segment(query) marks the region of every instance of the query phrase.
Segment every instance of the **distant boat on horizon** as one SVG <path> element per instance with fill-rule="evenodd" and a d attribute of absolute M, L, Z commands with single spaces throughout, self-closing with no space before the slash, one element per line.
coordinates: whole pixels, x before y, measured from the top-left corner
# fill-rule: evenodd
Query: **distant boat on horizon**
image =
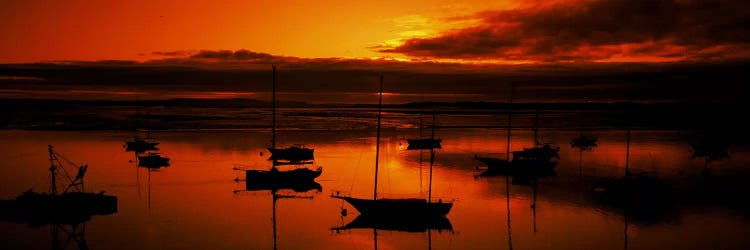
<path fill-rule="evenodd" d="M 383 78 L 381 74 L 380 83 L 377 130 L 376 142 L 375 175 L 373 199 L 357 198 L 337 192 L 331 195 L 334 198 L 342 199 L 359 211 L 361 215 L 384 218 L 396 218 L 403 217 L 401 219 L 419 217 L 443 217 L 449 213 L 453 205 L 453 201 L 442 201 L 442 198 L 436 202 L 431 201 L 432 172 L 434 157 L 434 148 L 431 149 L 430 170 L 430 179 L 427 199 L 421 198 L 377 198 L 377 187 L 378 165 L 380 138 L 382 106 Z M 433 129 L 433 134 L 432 138 L 434 138 L 434 126 Z"/>

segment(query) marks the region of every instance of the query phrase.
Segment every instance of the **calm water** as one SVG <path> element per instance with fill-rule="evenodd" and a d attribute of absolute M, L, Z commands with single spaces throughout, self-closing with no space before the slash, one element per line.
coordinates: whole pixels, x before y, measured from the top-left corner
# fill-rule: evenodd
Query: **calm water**
<path fill-rule="evenodd" d="M 750 163 L 750 148 L 730 146 L 731 159 L 710 163 L 712 178 L 725 178 L 718 181 L 702 177 L 703 159 L 690 159 L 691 148 L 678 131 L 633 131 L 629 165 L 633 170 L 646 171 L 663 179 L 677 190 L 672 204 L 649 217 L 625 216 L 622 209 L 602 204 L 591 196 L 590 188 L 602 177 L 622 176 L 625 160 L 625 131 L 596 131 L 589 133 L 599 137 L 599 148 L 581 153 L 567 144 L 579 132 L 542 130 L 541 140 L 560 143 L 561 149 L 556 176 L 540 180 L 535 210 L 531 208 L 534 193 L 530 186 L 510 185 L 510 200 L 506 203 L 506 177 L 479 178 L 473 154 L 494 155 L 505 151 L 505 131 L 493 129 L 444 129 L 437 132 L 443 139 L 443 148 L 437 152 L 433 179 L 433 196 L 457 199 L 448 217 L 454 230 L 414 232 L 357 229 L 335 232 L 331 228 L 343 226 L 358 216 L 355 209 L 329 196 L 333 190 L 349 191 L 355 196 L 371 198 L 375 149 L 374 131 L 281 131 L 278 139 L 280 144 L 305 143 L 315 148 L 316 164 L 325 168 L 318 180 L 324 190 L 299 194 L 313 199 L 277 199 L 276 204 L 276 244 L 279 249 L 374 249 L 388 249 L 509 249 L 575 249 L 750 249 L 747 206 L 741 201 L 747 197 L 741 181 L 735 181 L 739 189 L 734 189 L 731 182 L 746 175 L 742 168 Z M 270 249 L 274 248 L 273 199 L 271 191 L 233 192 L 245 188 L 244 183 L 235 183 L 235 177 L 244 175 L 231 169 L 236 164 L 271 167 L 264 150 L 269 144 L 270 134 L 262 131 L 233 131 L 155 132 L 161 150 L 172 159 L 172 166 L 152 172 L 134 166 L 134 153 L 125 151 L 122 144 L 133 135 L 127 132 L 55 132 L 0 130 L 0 199 L 11 199 L 27 189 L 46 190 L 48 181 L 47 144 L 54 145 L 57 151 L 76 163 L 90 165 L 85 187 L 91 191 L 105 190 L 118 198 L 118 213 L 105 216 L 95 216 L 85 223 L 84 237 L 90 249 Z M 420 169 L 419 152 L 405 151 L 406 143 L 400 139 L 415 136 L 417 129 L 393 129 L 385 130 L 381 148 L 380 193 L 390 197 L 427 196 L 427 160 Z M 49 249 L 53 240 L 50 225 L 37 228 L 0 221 L 0 237 L 6 249 Z M 514 130 L 511 148 L 515 150 L 531 145 L 531 132 Z M 64 243 L 69 236 L 60 230 L 59 239 Z M 341 217 L 341 206 L 349 210 L 348 216 Z M 69 240 L 67 248 L 76 249 L 75 241 Z M 721 195 L 709 190 L 723 190 Z"/>

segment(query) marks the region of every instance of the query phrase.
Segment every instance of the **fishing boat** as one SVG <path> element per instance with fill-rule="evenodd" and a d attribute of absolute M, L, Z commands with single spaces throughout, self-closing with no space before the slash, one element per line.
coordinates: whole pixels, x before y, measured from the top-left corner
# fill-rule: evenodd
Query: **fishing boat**
<path fill-rule="evenodd" d="M 398 199 L 390 198 L 378 198 L 377 192 L 378 176 L 378 164 L 380 140 L 382 106 L 383 78 L 381 75 L 380 79 L 379 104 L 378 109 L 375 164 L 375 176 L 373 199 L 361 198 L 357 198 L 338 192 L 334 192 L 331 196 L 345 201 L 355 208 L 360 214 L 375 217 L 425 217 L 444 216 L 448 214 L 453 205 L 453 201 L 443 201 L 440 199 L 436 202 L 432 201 L 432 192 L 431 188 L 432 184 L 432 166 L 434 162 L 435 148 L 431 149 L 430 166 L 430 179 L 427 199 L 421 198 L 402 198 Z M 434 137 L 434 125 L 433 127 L 433 139 Z"/>
<path fill-rule="evenodd" d="M 276 139 L 275 135 L 276 129 L 276 68 L 274 64 L 272 67 L 273 74 L 272 85 L 272 146 L 267 149 L 271 154 L 271 160 L 284 160 L 293 162 L 310 160 L 314 159 L 314 149 L 308 147 L 303 144 L 295 144 L 291 146 L 284 148 L 276 148 Z"/>
<path fill-rule="evenodd" d="M 80 165 L 75 177 L 71 178 L 59 159 L 63 159 L 66 163 L 74 164 L 55 151 L 52 146 L 48 147 L 50 165 L 49 169 L 51 178 L 49 193 L 41 193 L 29 190 L 21 194 L 14 200 L 6 200 L 0 201 L 0 210 L 6 216 L 10 216 L 19 221 L 27 222 L 34 225 L 53 224 L 76 224 L 88 220 L 89 216 L 117 213 L 117 200 L 116 196 L 104 194 L 104 190 L 98 193 L 85 192 L 83 179 L 88 169 L 88 165 Z M 64 187 L 60 193 L 57 182 L 60 177 L 59 169 L 62 169 L 62 176 L 71 182 Z"/>

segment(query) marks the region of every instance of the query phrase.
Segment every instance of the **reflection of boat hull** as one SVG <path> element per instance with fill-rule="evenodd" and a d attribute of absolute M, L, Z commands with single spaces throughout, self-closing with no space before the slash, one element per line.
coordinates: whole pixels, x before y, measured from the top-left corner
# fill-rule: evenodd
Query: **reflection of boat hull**
<path fill-rule="evenodd" d="M 307 192 L 313 190 L 322 191 L 322 186 L 318 183 L 312 180 L 308 181 L 300 182 L 292 182 L 286 181 L 284 182 L 274 183 L 266 181 L 259 181 L 256 180 L 252 181 L 246 181 L 246 190 L 250 191 L 269 190 L 279 190 L 286 189 L 291 190 L 295 192 L 302 193 Z"/>
<path fill-rule="evenodd" d="M 515 159 L 509 162 L 503 159 L 488 157 L 474 157 L 487 166 L 487 171 L 482 175 L 514 175 L 537 176 L 549 176 L 554 175 L 554 169 L 556 165 L 557 161 L 551 161 L 528 159 L 523 160 L 519 159 Z"/>
<path fill-rule="evenodd" d="M 407 139 L 408 144 L 407 150 L 431 149 L 441 149 L 441 139 L 437 139 L 428 138 L 424 139 Z"/>
<path fill-rule="evenodd" d="M 572 148 L 580 148 L 584 150 L 587 150 L 597 146 L 597 138 L 592 136 L 582 136 L 572 139 L 570 143 Z"/>
<path fill-rule="evenodd" d="M 314 159 L 314 149 L 298 146 L 293 146 L 286 148 L 267 148 L 271 154 L 271 159 L 274 160 L 303 161 L 310 160 Z"/>
<path fill-rule="evenodd" d="M 154 150 L 158 149 L 155 147 L 160 143 L 156 142 L 149 142 L 141 140 L 137 140 L 133 141 L 127 141 L 126 144 L 126 151 L 130 151 L 143 152 L 150 150 Z"/>
<path fill-rule="evenodd" d="M 5 200 L 0 202 L 0 210 L 5 220 L 36 225 L 42 225 L 51 223 L 68 224 L 76 224 L 87 220 L 94 215 L 105 215 L 117 212 L 117 198 L 114 196 L 94 193 L 76 192 L 65 193 L 57 196 L 46 194 L 31 192 L 27 192 L 13 200 Z"/>
<path fill-rule="evenodd" d="M 246 179 L 247 185 L 270 185 L 289 186 L 296 185 L 300 183 L 305 183 L 314 182 L 314 179 L 320 176 L 322 172 L 322 167 L 319 167 L 315 170 L 303 168 L 285 171 L 280 171 L 274 168 L 270 170 L 246 170 Z"/>
<path fill-rule="evenodd" d="M 349 203 L 363 215 L 374 216 L 425 216 L 429 217 L 434 216 L 443 216 L 447 215 L 454 204 L 451 202 L 432 202 L 428 203 L 426 199 L 418 199 L 414 198 L 410 199 L 380 199 L 376 200 L 339 196 L 332 196 L 335 198 L 343 199 Z"/>
<path fill-rule="evenodd" d="M 145 156 L 138 156 L 139 164 L 139 166 L 150 168 L 156 168 L 161 167 L 170 166 L 170 158 L 163 157 L 159 155 L 147 155 Z"/>
<path fill-rule="evenodd" d="M 349 223 L 342 227 L 333 228 L 333 230 L 364 229 L 369 229 L 386 230 L 408 232 L 424 232 L 428 230 L 452 230 L 453 228 L 449 219 L 442 216 L 434 216 L 430 217 L 422 216 L 398 216 L 398 214 L 390 216 L 372 216 L 361 214 Z"/>

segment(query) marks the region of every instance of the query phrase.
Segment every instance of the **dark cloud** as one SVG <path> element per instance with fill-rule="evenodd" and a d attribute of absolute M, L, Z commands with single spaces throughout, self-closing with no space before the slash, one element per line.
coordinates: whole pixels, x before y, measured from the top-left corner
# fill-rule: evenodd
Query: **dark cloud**
<path fill-rule="evenodd" d="M 511 10 L 479 12 L 469 17 L 456 17 L 478 19 L 479 25 L 448 32 L 432 38 L 419 38 L 408 40 L 400 46 L 393 48 L 382 48 L 377 51 L 405 54 L 409 56 L 433 58 L 490 59 L 545 61 L 576 61 L 599 60 L 628 57 L 655 57 L 678 60 L 693 60 L 750 58 L 750 22 L 750 1 L 737 0 L 585 0 L 581 1 L 566 1 L 554 4 L 540 5 Z"/>
<path fill-rule="evenodd" d="M 199 52 L 190 56 L 190 58 L 195 59 L 206 59 L 229 60 L 239 60 L 262 61 L 269 61 L 278 57 L 265 53 L 260 53 L 247 50 L 238 50 L 234 51 L 228 50 L 220 50 L 216 51 L 208 50 L 203 50 Z"/>
<path fill-rule="evenodd" d="M 190 55 L 194 53 L 194 51 L 178 50 L 180 51 L 157 51 L 150 53 L 153 55 L 159 56 L 176 57 L 186 56 Z"/>

